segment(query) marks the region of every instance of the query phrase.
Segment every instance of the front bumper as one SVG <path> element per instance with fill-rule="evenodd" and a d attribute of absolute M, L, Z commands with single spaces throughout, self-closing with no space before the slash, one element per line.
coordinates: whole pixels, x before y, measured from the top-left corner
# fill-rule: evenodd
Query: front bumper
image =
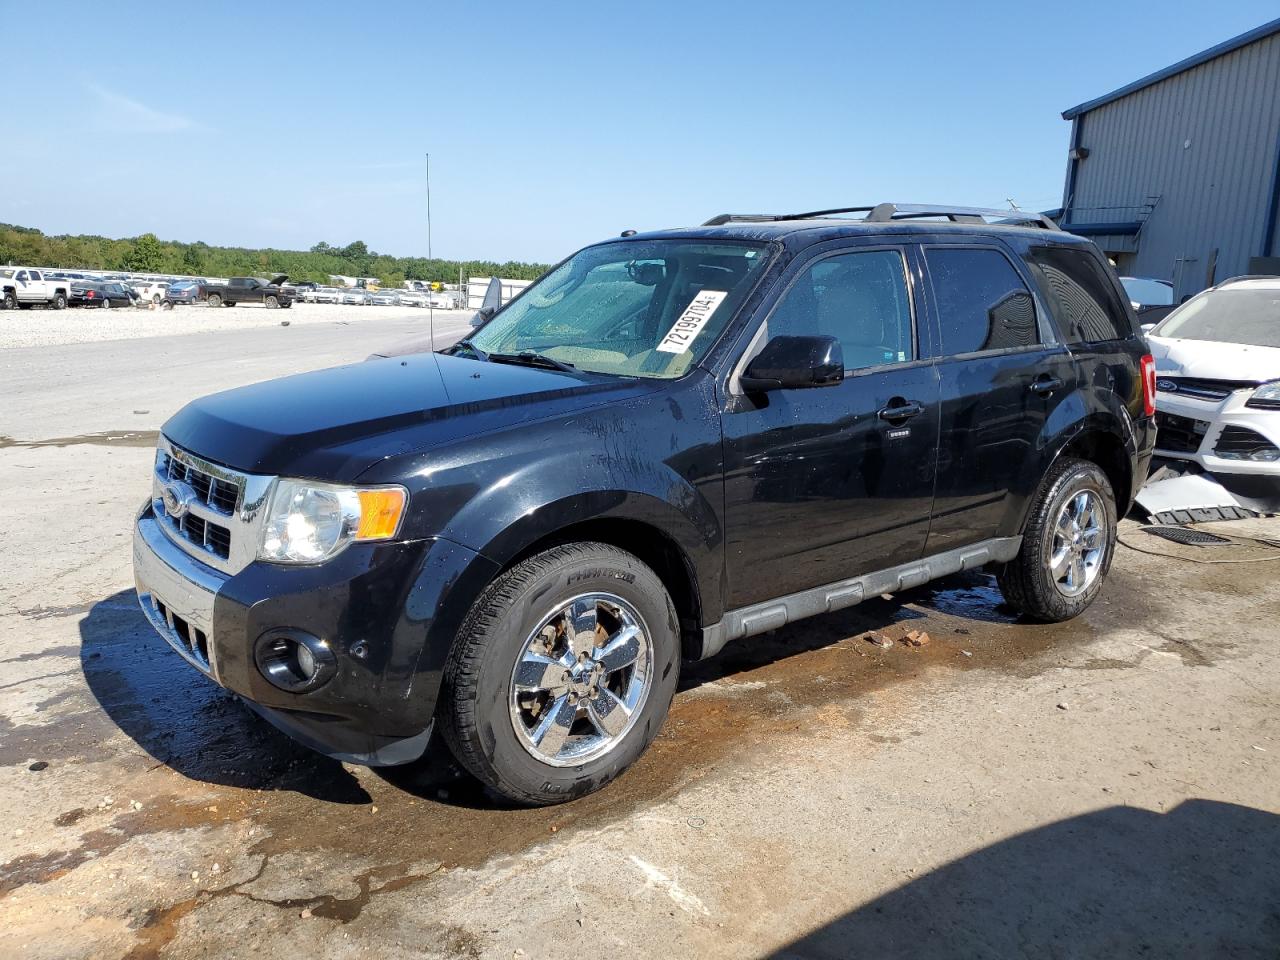
<path fill-rule="evenodd" d="M 1156 394 L 1157 413 L 1179 418 L 1177 432 L 1168 429 L 1157 435 L 1156 452 L 1158 456 L 1197 463 L 1208 473 L 1280 478 L 1280 460 L 1269 461 L 1225 458 L 1219 452 L 1224 432 L 1233 427 L 1250 431 L 1261 436 L 1273 446 L 1280 447 L 1280 411 L 1252 408 L 1245 405 L 1253 392 L 1252 388 L 1234 391 L 1221 401 L 1204 400 L 1161 391 Z"/>
<path fill-rule="evenodd" d="M 172 543 L 147 502 L 135 521 L 133 552 L 137 595 L 145 615 L 164 640 L 195 669 L 245 700 L 259 714 L 312 749 L 344 761 L 380 765 L 408 762 L 421 755 L 427 744 L 445 659 L 461 618 L 497 569 L 490 561 L 445 539 L 353 545 L 325 564 L 294 567 L 256 562 L 231 575 L 202 563 Z M 326 641 L 338 657 L 337 674 L 320 688 L 306 693 L 289 693 L 271 684 L 257 667 L 253 647 L 266 632 L 282 628 L 303 631 Z"/>

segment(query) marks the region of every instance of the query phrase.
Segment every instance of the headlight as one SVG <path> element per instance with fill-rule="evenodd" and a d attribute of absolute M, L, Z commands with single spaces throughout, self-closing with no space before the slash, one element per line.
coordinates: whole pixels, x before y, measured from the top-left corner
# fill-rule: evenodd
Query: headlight
<path fill-rule="evenodd" d="M 279 479 L 270 497 L 259 555 L 260 559 L 288 563 L 315 563 L 334 557 L 353 541 L 390 539 L 398 532 L 408 498 L 407 491 L 401 487 L 343 487 L 306 481 Z"/>
<path fill-rule="evenodd" d="M 1280 380 L 1265 383 L 1256 388 L 1250 399 L 1246 403 L 1247 407 L 1276 410 L 1280 410 Z"/>

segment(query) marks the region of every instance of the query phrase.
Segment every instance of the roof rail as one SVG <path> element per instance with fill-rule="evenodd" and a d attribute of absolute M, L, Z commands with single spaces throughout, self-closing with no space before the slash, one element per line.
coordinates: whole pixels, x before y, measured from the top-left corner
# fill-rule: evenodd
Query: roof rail
<path fill-rule="evenodd" d="M 1250 274 L 1231 277 L 1218 282 L 1212 289 L 1218 289 L 1239 282 L 1257 280 L 1273 280 L 1280 279 L 1277 275 L 1271 274 Z"/>
<path fill-rule="evenodd" d="M 1062 229 L 1055 222 L 1044 214 L 991 208 L 937 205 L 882 203 L 872 206 L 859 206 L 827 209 L 794 214 L 771 215 L 767 214 L 721 214 L 705 222 L 705 227 L 737 222 L 772 222 L 813 219 L 848 213 L 863 213 L 863 222 L 885 223 L 899 220 L 944 217 L 951 222 L 987 225 L 1027 225 L 1055 231 Z"/>
<path fill-rule="evenodd" d="M 773 222 L 784 218 L 775 215 L 765 214 L 738 214 L 726 213 L 715 216 L 704 222 L 703 226 L 715 226 L 738 222 Z"/>

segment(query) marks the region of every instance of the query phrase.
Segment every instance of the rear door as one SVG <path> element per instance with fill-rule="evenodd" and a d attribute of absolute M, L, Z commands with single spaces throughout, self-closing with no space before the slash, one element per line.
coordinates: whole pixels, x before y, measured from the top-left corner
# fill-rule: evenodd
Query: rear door
<path fill-rule="evenodd" d="M 1042 462 L 1048 454 L 1039 444 L 1047 422 L 1059 404 L 1072 395 L 1077 377 L 1071 355 L 1057 340 L 1046 310 L 1019 257 L 998 241 L 950 243 L 940 240 L 922 244 L 928 307 L 938 342 L 941 412 L 937 489 L 926 553 L 932 555 L 994 537 L 1014 535 L 1023 508 L 1043 473 Z"/>
<path fill-rule="evenodd" d="M 902 246 L 842 241 L 817 247 L 790 267 L 747 351 L 748 357 L 777 335 L 830 335 L 841 341 L 846 367 L 846 380 L 835 386 L 744 395 L 728 380 L 722 411 L 724 444 L 727 607 L 734 608 L 919 559 L 928 533 L 939 422 L 937 378 L 933 362 L 922 358 L 910 261 Z"/>

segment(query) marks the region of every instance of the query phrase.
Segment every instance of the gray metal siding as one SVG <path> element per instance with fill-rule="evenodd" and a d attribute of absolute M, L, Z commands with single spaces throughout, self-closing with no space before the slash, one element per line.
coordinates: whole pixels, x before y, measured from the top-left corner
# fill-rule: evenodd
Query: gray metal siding
<path fill-rule="evenodd" d="M 1125 267 L 1135 274 L 1175 281 L 1179 296 L 1202 289 L 1213 248 L 1218 248 L 1216 280 L 1245 272 L 1250 257 L 1261 255 L 1280 128 L 1280 34 L 1273 35 L 1080 115 L 1081 143 L 1091 154 L 1078 164 L 1070 220 L 1079 223 L 1141 220 L 1148 198 L 1160 197 L 1137 239 L 1137 254 Z M 1096 237 L 1102 248 L 1116 251 L 1133 250 L 1134 239 Z"/>

